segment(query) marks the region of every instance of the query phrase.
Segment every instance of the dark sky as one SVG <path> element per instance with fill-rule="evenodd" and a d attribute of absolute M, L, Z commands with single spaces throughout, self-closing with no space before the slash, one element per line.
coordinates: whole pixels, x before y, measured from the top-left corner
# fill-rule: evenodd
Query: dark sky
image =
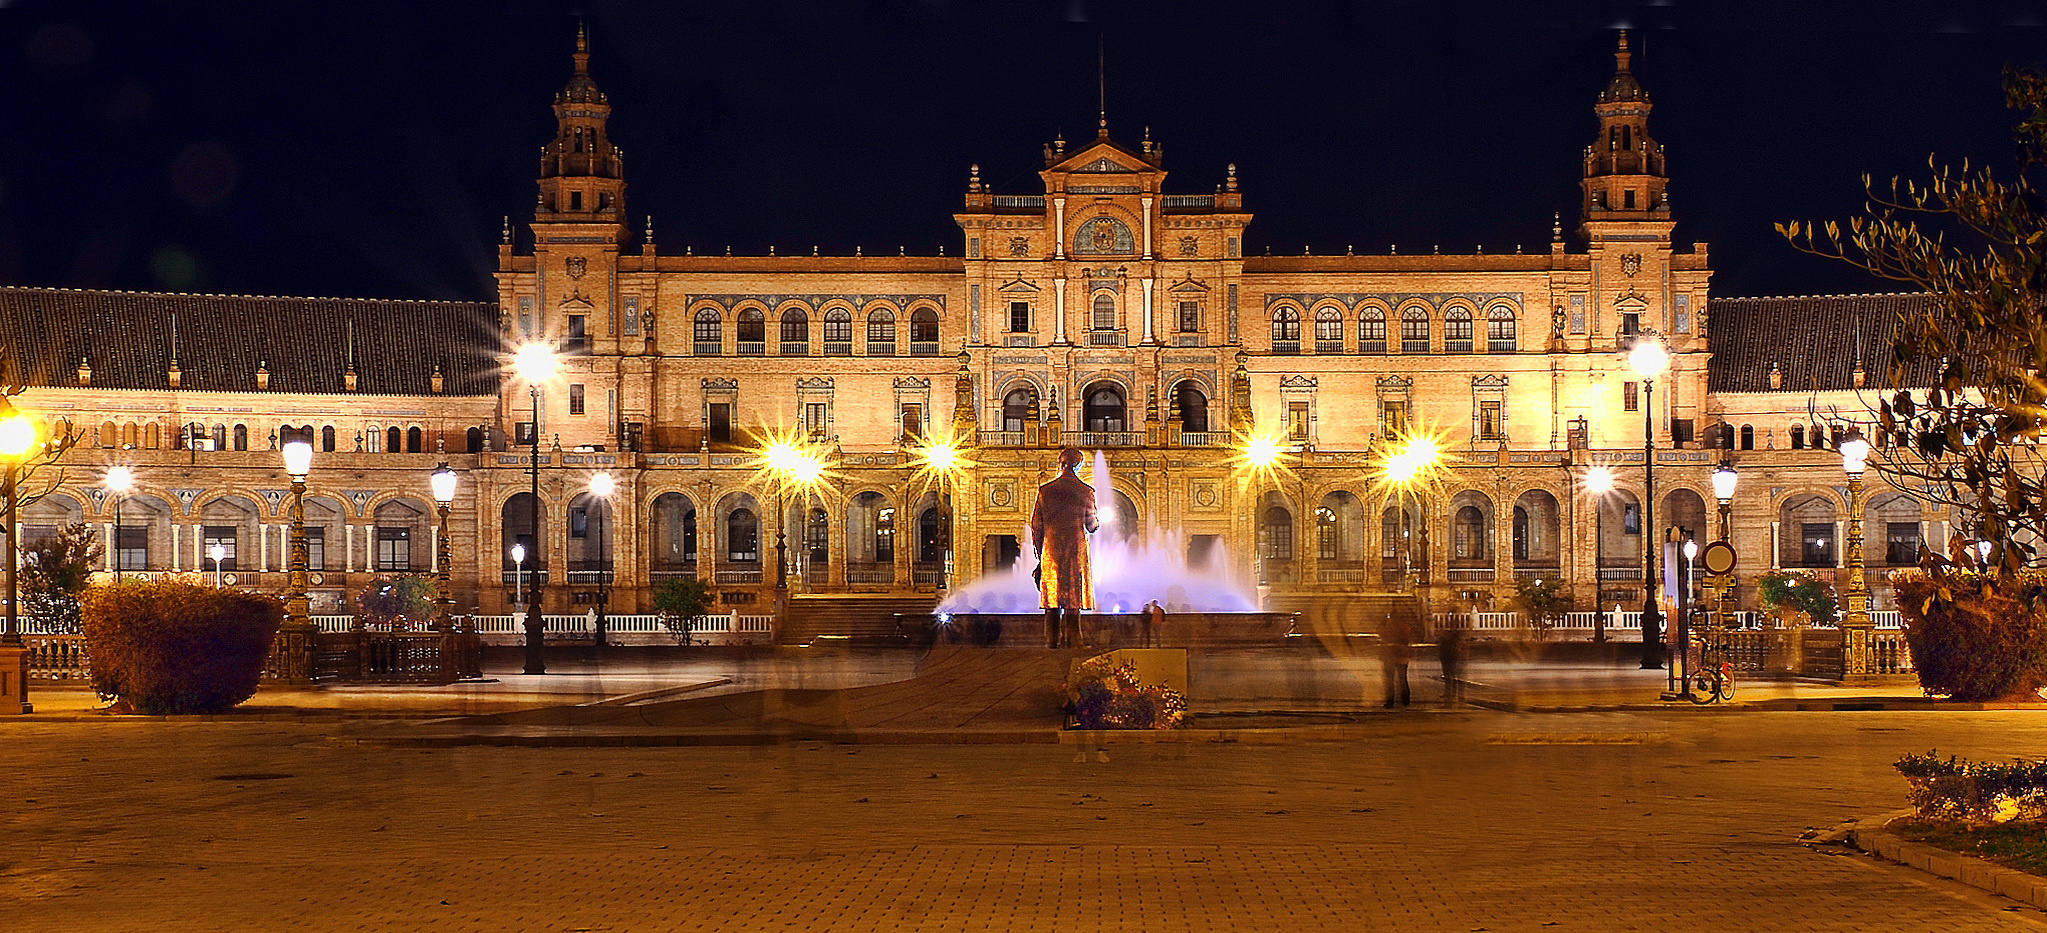
<path fill-rule="evenodd" d="M 1590 3 L 1202 2 L 731 2 L 63 3 L 0 0 L 0 283 L 312 295 L 489 298 L 501 215 L 530 220 L 538 147 L 552 134 L 551 95 L 565 83 L 576 19 L 591 27 L 594 77 L 615 104 L 611 135 L 625 149 L 634 230 L 652 213 L 662 250 L 851 253 L 959 251 L 952 220 L 971 162 L 1002 192 L 1035 193 L 1042 144 L 1062 128 L 1070 141 L 1090 138 L 1095 118 L 1097 37 L 1105 44 L 1111 129 L 1133 144 L 1147 124 L 1166 151 L 1169 191 L 1209 193 L 1235 161 L 1254 220 L 1249 252 L 1362 252 L 1542 248 L 1555 210 L 1574 221 L 1581 150 L 1593 137 L 1592 99 L 1611 74 L 1614 26 L 1637 29 L 1636 71 L 1656 103 L 1651 130 L 1668 149 L 1679 241 L 1709 241 L 1721 296 L 1887 290 L 1894 286 L 1792 250 L 1770 229 L 1775 220 L 1842 218 L 1859 209 L 1861 173 L 1923 175 L 1929 152 L 2010 165 L 2010 114 L 2001 107 L 2000 68 L 2047 60 L 2041 1 L 1958 6 L 1885 0 L 1825 7 L 1769 0 Z"/>

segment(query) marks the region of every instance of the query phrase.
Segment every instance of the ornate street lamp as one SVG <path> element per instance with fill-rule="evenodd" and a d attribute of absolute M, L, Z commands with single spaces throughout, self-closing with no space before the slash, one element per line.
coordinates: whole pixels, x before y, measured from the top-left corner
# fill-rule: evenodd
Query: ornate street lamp
<path fill-rule="evenodd" d="M 226 555 L 226 549 L 223 544 L 215 543 L 207 548 L 207 556 L 214 564 L 214 584 L 216 588 L 222 586 L 222 564 Z"/>
<path fill-rule="evenodd" d="M 1731 520 L 1731 505 L 1739 478 L 1739 471 L 1730 463 L 1722 463 L 1711 475 L 1711 483 L 1718 505 L 1718 514 L 1721 530 L 1720 540 L 1731 542 L 1732 533 Z"/>
<path fill-rule="evenodd" d="M 314 449 L 308 437 L 296 437 L 282 445 L 281 451 L 286 471 L 291 480 L 292 503 L 290 512 L 291 524 L 285 617 L 278 636 L 278 677 L 283 683 L 311 684 L 313 672 L 311 660 L 316 631 L 311 619 L 308 593 L 309 577 L 309 553 L 304 518 L 304 498 Z"/>
<path fill-rule="evenodd" d="M 538 482 L 540 458 L 541 386 L 555 376 L 559 369 L 559 357 L 551 347 L 541 344 L 528 344 L 518 349 L 513 365 L 519 377 L 527 383 L 533 411 L 529 468 L 530 491 L 529 518 L 536 551 L 534 557 L 537 565 L 545 559 L 545 544 L 540 532 L 541 514 Z M 543 650 L 544 638 L 544 623 L 542 615 L 542 590 L 544 579 L 536 575 L 532 596 L 526 604 L 524 674 L 546 674 Z"/>
<path fill-rule="evenodd" d="M 458 474 L 444 461 L 429 476 L 433 496 L 438 506 L 439 529 L 436 552 L 437 596 L 437 625 L 445 635 L 453 632 L 453 599 L 451 585 L 451 546 L 449 528 L 449 518 L 458 483 Z"/>
<path fill-rule="evenodd" d="M 1416 545 L 1406 550 L 1409 569 L 1413 576 L 1424 627 L 1432 623 L 1429 597 L 1432 557 L 1429 544 L 1427 502 L 1424 494 L 1441 462 L 1443 451 L 1441 444 L 1433 437 L 1417 434 L 1405 438 L 1381 466 L 1381 479 L 1404 496 L 1412 493 L 1416 506 Z"/>
<path fill-rule="evenodd" d="M 823 479 L 825 472 L 825 461 L 814 448 L 791 437 L 771 438 L 758 453 L 760 468 L 775 485 L 777 502 L 777 531 L 776 548 L 778 564 L 776 586 L 779 610 L 787 590 L 786 530 L 787 519 L 786 498 L 791 486 L 805 491 Z"/>
<path fill-rule="evenodd" d="M 1670 359 L 1667 351 L 1654 334 L 1642 334 L 1636 339 L 1628 358 L 1629 366 L 1643 383 L 1645 474 L 1642 533 L 1645 554 L 1644 605 L 1641 618 L 1642 644 L 1641 669 L 1657 669 L 1662 667 L 1660 647 L 1661 635 L 1661 615 L 1656 596 L 1657 581 L 1656 566 L 1657 542 L 1654 515 L 1655 410 L 1653 403 L 1653 382 L 1668 369 Z"/>
<path fill-rule="evenodd" d="M 33 419 L 0 399 L 0 457 L 5 462 L 4 479 L 0 479 L 0 497 L 4 497 L 4 530 L 7 554 L 4 574 L 6 590 L 5 629 L 0 634 L 0 646 L 19 659 L 19 663 L 8 665 L 12 670 L 21 701 L 19 713 L 33 713 L 27 690 L 27 658 L 17 616 L 19 597 L 17 573 L 20 556 L 17 516 L 17 486 L 21 462 L 40 444 L 37 426 Z"/>
<path fill-rule="evenodd" d="M 1616 482 L 1612 470 L 1605 466 L 1594 466 L 1587 471 L 1582 480 L 1583 489 L 1600 501 L 1615 489 Z M 1602 645 L 1606 640 L 1606 616 L 1595 603 L 1593 617 L 1593 642 Z M 1595 501 L 1595 555 L 1600 545 L 1598 539 L 1603 536 L 1603 512 Z M 1604 569 L 1595 566 L 1595 574 Z"/>
<path fill-rule="evenodd" d="M 948 588 L 953 556 L 952 488 L 970 463 L 958 440 L 948 435 L 929 437 L 916 454 L 919 475 L 938 487 L 941 555 L 940 572 L 937 587 L 941 593 Z"/>
<path fill-rule="evenodd" d="M 527 553 L 524 544 L 514 543 L 509 554 L 515 563 L 515 589 L 514 604 L 523 604 L 524 600 L 523 595 L 524 564 Z"/>
<path fill-rule="evenodd" d="M 596 506 L 597 536 L 597 562 L 598 602 L 595 641 L 596 648 L 605 648 L 609 588 L 611 580 L 611 565 L 605 545 L 605 518 L 610 508 L 609 501 L 616 488 L 615 480 L 609 472 L 599 472 L 592 477 L 589 486 L 589 491 Z"/>
<path fill-rule="evenodd" d="M 122 465 L 109 467 L 103 478 L 103 485 L 114 498 L 115 518 L 113 537 L 113 551 L 117 585 L 122 580 L 121 546 L 120 541 L 123 523 L 122 510 L 126 494 L 133 489 L 134 481 L 134 473 L 129 467 Z"/>
<path fill-rule="evenodd" d="M 1869 596 L 1865 573 L 1863 522 L 1862 479 L 1871 447 L 1858 429 L 1852 429 L 1839 446 L 1848 480 L 1848 536 L 1847 549 L 1848 577 L 1844 587 L 1846 611 L 1841 623 L 1844 649 L 1844 678 L 1870 675 L 1871 663 Z"/>

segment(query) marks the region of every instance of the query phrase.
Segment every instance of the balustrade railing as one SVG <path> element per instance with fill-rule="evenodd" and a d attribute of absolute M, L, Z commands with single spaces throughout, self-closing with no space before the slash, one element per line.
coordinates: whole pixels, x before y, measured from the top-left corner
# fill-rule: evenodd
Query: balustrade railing
<path fill-rule="evenodd" d="M 893 563 L 861 563 L 849 562 L 846 571 L 846 579 L 849 584 L 891 584 L 895 582 L 895 567 Z"/>
<path fill-rule="evenodd" d="M 1493 582 L 1496 576 L 1496 567 L 1460 567 L 1452 566 L 1446 570 L 1446 577 L 1449 582 Z"/>
<path fill-rule="evenodd" d="M 1084 432 L 1080 433 L 1080 446 L 1087 448 L 1112 447 L 1135 447 L 1144 445 L 1144 434 L 1140 432 L 1117 431 L 1099 432 Z"/>
<path fill-rule="evenodd" d="M 1223 446 L 1229 443 L 1229 435 L 1225 432 L 1195 432 L 1187 431 L 1180 435 L 1182 446 L 1195 447 L 1202 447 Z"/>
<path fill-rule="evenodd" d="M 1023 446 L 1026 439 L 1026 431 L 979 431 L 979 443 L 984 446 L 1013 447 Z"/>
<path fill-rule="evenodd" d="M 715 573 L 715 583 L 733 585 L 756 584 L 762 582 L 763 572 L 759 567 L 747 568 L 720 567 Z"/>

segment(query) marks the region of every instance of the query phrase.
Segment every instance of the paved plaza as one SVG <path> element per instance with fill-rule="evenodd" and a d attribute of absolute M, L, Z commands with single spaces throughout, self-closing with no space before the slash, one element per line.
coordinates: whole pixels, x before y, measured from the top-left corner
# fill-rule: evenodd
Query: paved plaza
<path fill-rule="evenodd" d="M 1900 808 L 1905 786 L 1888 765 L 1901 753 L 1931 749 L 1998 758 L 2047 748 L 2047 721 L 2030 712 L 1654 712 L 1522 713 L 1466 708 L 1369 715 L 1341 733 L 1261 733 L 1264 741 L 1111 742 L 1107 761 L 1076 762 L 1074 743 L 958 745 L 792 743 L 685 747 L 392 747 L 377 738 L 437 723 L 319 715 L 180 721 L 85 716 L 0 722 L 14 804 L 0 818 L 0 928 L 11 930 L 447 929 L 452 930 L 1668 930 L 2047 930 L 2042 913 L 1842 849 L 1801 845 L 1801 833 Z M 854 657 L 832 662 L 846 686 L 886 681 L 896 660 Z M 824 667 L 805 666 L 805 683 L 826 684 Z"/>

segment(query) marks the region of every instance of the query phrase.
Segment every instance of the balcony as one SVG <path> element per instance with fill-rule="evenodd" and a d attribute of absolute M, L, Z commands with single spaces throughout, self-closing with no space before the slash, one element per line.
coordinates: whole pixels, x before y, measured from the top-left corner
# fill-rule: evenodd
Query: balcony
<path fill-rule="evenodd" d="M 823 355 L 829 357 L 849 357 L 853 355 L 851 341 L 826 341 L 823 346 Z"/>
<path fill-rule="evenodd" d="M 1145 442 L 1144 434 L 1140 432 L 1117 431 L 1119 432 L 1080 432 L 1081 440 L 1079 446 L 1086 448 L 1115 447 L 1142 447 Z"/>
<path fill-rule="evenodd" d="M 609 586 L 615 583 L 615 571 L 609 561 L 571 561 L 568 573 L 568 584 L 573 585 L 588 585 Z"/>
<path fill-rule="evenodd" d="M 1230 441 L 1229 435 L 1225 432 L 1183 432 L 1180 436 L 1180 442 L 1182 446 L 1193 447 L 1213 447 L 1226 446 Z"/>
<path fill-rule="evenodd" d="M 1340 339 L 1334 340 L 1316 340 L 1316 354 L 1339 355 L 1345 352 L 1344 342 Z"/>
<path fill-rule="evenodd" d="M 1598 579 L 1603 582 L 1627 582 L 1640 583 L 1643 579 L 1644 569 L 1640 564 L 1629 566 L 1601 566 L 1598 570 Z"/>
<path fill-rule="evenodd" d="M 1473 342 L 1470 338 L 1463 339 L 1446 339 L 1444 346 L 1444 353 L 1471 353 L 1473 348 Z"/>
<path fill-rule="evenodd" d="M 727 585 L 747 585 L 762 583 L 763 572 L 758 562 L 746 562 L 720 567 L 715 574 L 715 583 Z"/>
<path fill-rule="evenodd" d="M 927 586 L 936 586 L 941 582 L 943 574 L 943 566 L 936 564 L 921 564 L 912 565 L 912 585 Z"/>
<path fill-rule="evenodd" d="M 1402 339 L 1402 354 L 1428 354 L 1431 349 L 1429 340 L 1425 339 Z"/>
<path fill-rule="evenodd" d="M 736 356 L 765 356 L 765 341 L 742 340 L 736 342 Z"/>
<path fill-rule="evenodd" d="M 1041 195 L 994 195 L 992 199 L 994 207 L 999 210 L 1043 210 L 1045 206 L 1045 197 Z"/>
<path fill-rule="evenodd" d="M 1300 351 L 1300 340 L 1273 340 L 1271 353 L 1282 355 L 1298 355 Z"/>
<path fill-rule="evenodd" d="M 1492 583 L 1496 578 L 1496 569 L 1491 566 L 1453 564 L 1447 569 L 1446 578 L 1449 583 Z"/>
<path fill-rule="evenodd" d="M 1011 447 L 1024 446 L 1026 435 L 1024 431 L 980 431 L 978 437 L 981 446 Z"/>
<path fill-rule="evenodd" d="M 1123 335 L 1120 331 L 1106 330 L 1091 330 L 1088 335 L 1088 345 L 1096 347 L 1119 347 L 1124 345 Z"/>
<path fill-rule="evenodd" d="M 1541 565 L 1517 562 L 1513 569 L 1513 575 L 1516 580 L 1547 578 L 1557 578 L 1561 573 L 1560 565 L 1554 564 Z"/>
<path fill-rule="evenodd" d="M 936 357 L 939 352 L 939 343 L 935 341 L 913 341 L 910 345 L 910 356 L 915 357 Z"/>
<path fill-rule="evenodd" d="M 1366 354 L 1384 355 L 1387 351 L 1387 342 L 1384 338 L 1375 340 L 1362 340 L 1359 344 L 1359 353 Z"/>
<path fill-rule="evenodd" d="M 871 341 L 867 345 L 867 357 L 897 357 L 897 348 L 893 342 Z"/>
<path fill-rule="evenodd" d="M 522 580 L 526 586 L 549 584 L 549 569 L 543 565 L 538 567 L 528 566 L 522 572 L 515 566 L 507 566 L 502 569 L 501 581 L 504 586 L 518 586 Z"/>
<path fill-rule="evenodd" d="M 1162 200 L 1162 207 L 1166 210 L 1213 210 L 1215 206 L 1215 197 L 1211 195 L 1165 195 Z"/>
<path fill-rule="evenodd" d="M 786 357 L 805 357 L 809 355 L 808 349 L 809 345 L 807 341 L 782 341 L 779 348 L 779 355 Z"/>
<path fill-rule="evenodd" d="M 1488 353 L 1514 353 L 1518 348 L 1515 339 L 1507 339 L 1491 339 L 1488 343 Z"/>
<path fill-rule="evenodd" d="M 697 575 L 697 563 L 693 561 L 683 561 L 677 562 L 657 561 L 652 566 L 650 570 L 651 579 L 657 583 L 673 579 L 692 578 Z"/>
<path fill-rule="evenodd" d="M 693 346 L 693 355 L 703 357 L 715 357 L 722 354 L 722 341 L 694 341 Z"/>

